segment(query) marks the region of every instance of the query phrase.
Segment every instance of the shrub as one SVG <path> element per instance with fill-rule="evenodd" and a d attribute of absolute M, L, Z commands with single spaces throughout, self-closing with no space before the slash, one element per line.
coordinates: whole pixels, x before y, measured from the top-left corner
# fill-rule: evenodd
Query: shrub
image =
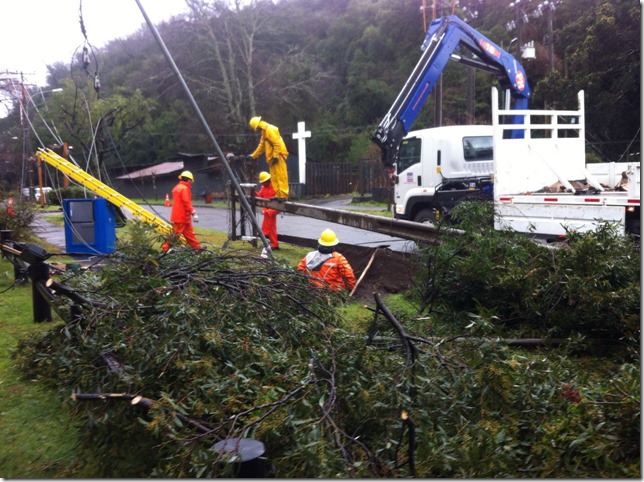
<path fill-rule="evenodd" d="M 608 223 L 589 233 L 572 233 L 562 245 L 555 248 L 537 243 L 521 233 L 494 230 L 491 220 L 491 203 L 465 202 L 452 211 L 452 216 L 464 230 L 463 236 L 443 235 L 439 245 L 425 249 L 421 258 L 425 272 L 413 293 L 425 311 L 447 310 L 460 327 L 472 322 L 471 314 L 506 327 L 513 327 L 530 336 L 549 336 L 564 337 L 578 334 L 595 339 L 621 340 L 633 347 L 638 345 L 640 328 L 639 313 L 640 288 L 639 281 L 640 253 L 630 238 L 619 235 Z"/>
<path fill-rule="evenodd" d="M 0 208 L 0 225 L 6 230 L 10 230 L 12 239 L 18 241 L 25 240 L 31 232 L 36 214 L 37 205 L 33 203 L 22 200 L 13 200 L 12 215 L 7 208 Z"/>
<path fill-rule="evenodd" d="M 65 199 L 84 198 L 88 198 L 93 197 L 93 193 L 84 188 L 77 186 L 67 186 L 69 187 L 60 188 L 55 190 L 50 193 L 48 198 L 53 205 L 62 205 L 62 200 Z"/>

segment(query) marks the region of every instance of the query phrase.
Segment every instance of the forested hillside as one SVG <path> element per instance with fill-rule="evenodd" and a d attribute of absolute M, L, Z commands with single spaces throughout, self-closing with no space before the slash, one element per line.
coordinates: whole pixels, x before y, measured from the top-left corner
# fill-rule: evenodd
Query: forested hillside
<path fill-rule="evenodd" d="M 294 0 L 241 2 L 186 0 L 192 13 L 157 26 L 162 37 L 224 151 L 246 154 L 257 140 L 246 122 L 256 114 L 279 126 L 291 152 L 296 150 L 290 135 L 300 120 L 314 133 L 308 143 L 307 156 L 314 161 L 351 161 L 378 153 L 368 137 L 389 108 L 420 56 L 425 27 L 434 13 L 429 5 L 423 16 L 422 0 Z M 555 0 L 553 12 L 535 0 L 524 0 L 513 5 L 497 0 L 461 0 L 454 13 L 519 58 L 519 45 L 534 41 L 536 59 L 522 59 L 533 94 L 531 107 L 575 107 L 577 91 L 585 91 L 587 136 L 595 155 L 611 161 L 621 160 L 639 144 L 640 114 L 640 33 L 641 5 L 633 0 Z M 128 165 L 151 164 L 172 159 L 177 151 L 209 152 L 213 150 L 177 80 L 148 28 L 142 28 L 138 33 L 92 51 L 92 63 L 86 73 L 79 60 L 50 66 L 49 85 L 65 89 L 49 99 L 47 114 L 61 135 L 88 159 L 92 143 L 92 131 L 96 131 L 97 160 L 107 166 L 122 162 Z M 431 127 L 437 124 L 482 123 L 490 121 L 490 88 L 497 80 L 483 71 L 474 72 L 473 101 L 468 108 L 468 67 L 452 62 L 444 72 L 441 117 L 438 121 L 434 92 L 413 128 Z M 18 112 L 1 122 L 6 130 L 20 128 Z M 45 143 L 52 139 L 39 118 L 34 121 Z M 99 73 L 102 85 L 98 94 L 93 87 L 93 75 Z M 435 10 L 436 15 L 453 13 L 451 4 Z"/>

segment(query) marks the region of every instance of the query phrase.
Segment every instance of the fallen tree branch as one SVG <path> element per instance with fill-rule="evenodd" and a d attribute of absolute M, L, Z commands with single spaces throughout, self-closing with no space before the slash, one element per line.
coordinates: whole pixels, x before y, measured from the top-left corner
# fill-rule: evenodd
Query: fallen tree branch
<path fill-rule="evenodd" d="M 405 464 L 409 464 L 410 474 L 414 478 L 416 474 L 414 456 L 416 443 L 415 438 L 415 434 L 416 428 L 415 424 L 409 416 L 409 414 L 404 409 L 401 415 L 402 425 L 402 429 L 397 447 L 396 448 L 394 460 L 396 461 L 396 466 L 399 467 Z M 398 458 L 398 451 L 402 445 L 405 428 L 408 432 L 408 439 L 407 462 L 400 464 L 397 462 Z"/>
<path fill-rule="evenodd" d="M 160 405 L 153 400 L 142 396 L 125 393 L 78 393 L 72 392 L 71 396 L 72 400 L 79 401 L 117 400 L 124 401 L 128 401 L 133 405 L 139 405 L 149 410 L 149 409 Z M 211 428 L 206 426 L 200 422 L 177 412 L 173 412 L 174 415 L 183 422 L 194 427 L 199 432 L 203 434 L 211 434 L 214 430 Z"/>
<path fill-rule="evenodd" d="M 95 301 L 85 297 L 81 295 L 76 291 L 62 284 L 52 280 L 48 284 L 49 289 L 53 291 L 54 293 L 63 295 L 67 297 L 79 305 L 99 307 L 103 308 L 107 307 L 107 303 L 99 301 Z"/>
<path fill-rule="evenodd" d="M 406 360 L 405 367 L 407 368 L 416 360 L 417 349 L 413 342 L 412 342 L 402 326 L 386 306 L 383 301 L 379 293 L 375 292 L 374 297 L 378 308 L 392 325 L 400 337 L 405 353 Z"/>
<path fill-rule="evenodd" d="M 461 335 L 453 338 L 448 339 L 440 337 L 431 337 L 425 338 L 412 335 L 406 335 L 409 340 L 433 345 L 447 343 L 461 343 L 467 341 L 512 346 L 520 346 L 524 347 L 533 346 L 557 346 L 567 341 L 567 339 L 559 338 L 530 338 L 508 339 L 496 338 L 474 337 L 465 336 Z M 370 341 L 386 341 L 396 339 L 392 337 L 373 336 Z M 368 336 L 366 341 L 369 341 Z"/>

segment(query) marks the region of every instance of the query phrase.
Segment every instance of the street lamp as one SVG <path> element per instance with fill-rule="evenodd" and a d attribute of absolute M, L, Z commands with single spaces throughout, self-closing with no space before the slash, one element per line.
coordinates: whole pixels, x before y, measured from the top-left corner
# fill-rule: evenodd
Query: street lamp
<path fill-rule="evenodd" d="M 519 39 L 516 37 L 514 37 L 510 42 L 507 49 L 509 53 L 513 52 L 511 50 L 513 43 L 517 41 Z M 519 49 L 518 56 L 520 56 L 520 47 Z"/>

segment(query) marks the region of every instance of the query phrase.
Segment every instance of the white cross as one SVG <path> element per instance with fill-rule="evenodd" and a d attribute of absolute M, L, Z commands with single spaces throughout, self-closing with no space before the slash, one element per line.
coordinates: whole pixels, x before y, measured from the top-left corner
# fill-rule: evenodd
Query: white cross
<path fill-rule="evenodd" d="M 305 175 L 306 153 L 306 148 L 305 139 L 311 137 L 311 131 L 305 131 L 305 122 L 298 122 L 298 131 L 292 134 L 292 138 L 298 140 L 298 147 L 299 169 L 299 182 L 305 185 Z"/>

